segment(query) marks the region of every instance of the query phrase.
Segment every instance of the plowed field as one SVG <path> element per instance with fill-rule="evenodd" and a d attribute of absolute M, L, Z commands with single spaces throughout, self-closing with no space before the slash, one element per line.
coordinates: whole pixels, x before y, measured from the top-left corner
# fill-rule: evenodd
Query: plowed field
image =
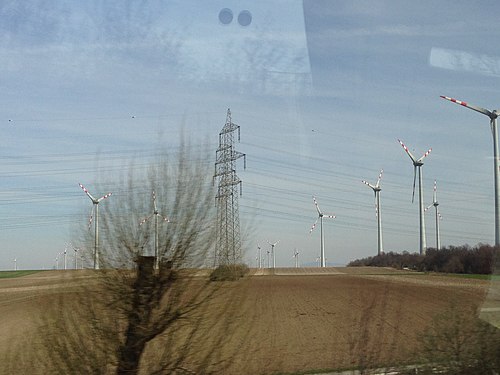
<path fill-rule="evenodd" d="M 272 275 L 260 270 L 238 282 L 224 284 L 221 290 L 204 311 L 204 317 L 193 338 L 183 365 L 187 369 L 199 369 L 202 365 L 207 373 L 228 374 L 265 374 L 295 372 L 313 369 L 330 369 L 351 368 L 363 363 L 382 365 L 390 363 L 414 361 L 420 344 L 418 338 L 424 331 L 435 314 L 448 308 L 452 304 L 480 306 L 489 285 L 487 281 L 396 272 L 392 270 L 331 268 L 327 270 L 311 269 L 279 269 Z M 36 330 L 36 316 L 43 313 L 55 294 L 66 293 L 70 299 L 72 288 L 79 283 L 88 282 L 92 272 L 81 273 L 69 283 L 55 271 L 36 274 L 16 279 L 0 280 L 0 351 L 2 362 L 13 360 L 12 343 Z M 35 348 L 24 348 L 26 360 Z M 34 371 L 27 364 L 26 371 Z"/>

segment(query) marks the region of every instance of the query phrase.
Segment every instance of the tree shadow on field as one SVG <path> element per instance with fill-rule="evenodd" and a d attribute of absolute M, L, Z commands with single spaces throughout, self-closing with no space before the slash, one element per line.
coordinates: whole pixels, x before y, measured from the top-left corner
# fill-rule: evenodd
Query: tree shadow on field
<path fill-rule="evenodd" d="M 186 320 L 180 320 L 154 343 L 147 358 L 147 362 L 163 361 L 168 358 L 175 363 L 169 368 L 175 368 L 174 374 L 229 374 L 234 373 L 236 364 L 246 361 L 240 357 L 246 353 L 244 348 L 250 335 L 251 323 L 240 324 L 247 315 L 243 308 L 247 296 L 246 292 L 250 282 L 247 277 L 237 281 L 212 283 L 217 290 L 206 303 L 190 313 Z M 157 351 L 158 347 L 162 347 L 164 351 Z M 162 353 L 163 359 L 157 354 Z M 153 372 L 143 372 L 148 374 Z"/>
<path fill-rule="evenodd" d="M 211 282 L 206 275 L 202 276 L 183 275 L 176 281 L 178 289 L 184 292 L 168 304 L 175 305 L 176 315 L 155 337 L 147 341 L 136 374 L 217 374 L 230 373 L 228 369 L 234 366 L 234 357 L 240 355 L 250 333 L 251 324 L 240 328 L 239 321 L 245 313 L 241 308 L 245 301 L 248 282 L 247 277 L 231 282 Z M 113 293 L 104 289 L 109 282 L 101 280 L 100 271 L 90 285 L 84 285 L 70 293 L 61 293 L 54 297 L 50 306 L 39 319 L 40 329 L 28 345 L 37 347 L 37 351 L 30 361 L 37 361 L 36 370 L 29 373 L 100 374 L 129 373 L 119 369 L 123 346 L 126 345 L 129 326 L 129 317 L 118 311 L 113 301 Z M 23 353 L 16 349 L 17 354 Z"/>

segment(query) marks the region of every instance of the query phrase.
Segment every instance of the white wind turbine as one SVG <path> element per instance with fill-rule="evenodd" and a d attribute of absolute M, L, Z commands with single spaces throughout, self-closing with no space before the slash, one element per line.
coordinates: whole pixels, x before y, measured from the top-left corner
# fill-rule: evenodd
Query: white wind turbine
<path fill-rule="evenodd" d="M 299 268 L 299 257 L 298 259 L 299 253 L 297 249 L 295 249 L 294 252 L 293 256 L 295 259 L 295 268 Z"/>
<path fill-rule="evenodd" d="M 271 255 L 273 259 L 273 269 L 276 268 L 276 260 L 274 247 L 281 241 L 279 240 L 274 243 L 267 241 L 268 243 L 271 247 Z"/>
<path fill-rule="evenodd" d="M 159 263 L 158 242 L 159 244 L 158 237 L 158 217 L 160 217 L 160 215 L 164 222 L 170 222 L 170 220 L 166 217 L 160 214 L 157 208 L 155 191 L 153 190 L 152 196 L 153 202 L 153 213 L 149 216 L 142 220 L 139 225 L 142 225 L 147 222 L 150 218 L 154 216 L 155 224 L 155 239 L 154 246 L 155 266 L 154 264 L 155 269 L 159 269 Z"/>
<path fill-rule="evenodd" d="M 64 253 L 63 251 L 64 259 L 64 270 L 67 270 L 67 244 L 65 244 Z"/>
<path fill-rule="evenodd" d="M 380 185 L 381 177 L 382 179 L 383 170 L 381 170 L 375 185 L 371 184 L 364 180 L 361 181 L 368 186 L 374 191 L 376 204 L 375 202 L 377 220 L 378 234 L 378 255 L 383 254 L 383 250 L 382 229 L 381 212 L 380 193 L 381 189 Z"/>
<path fill-rule="evenodd" d="M 258 267 L 259 269 L 262 268 L 262 258 L 261 247 L 258 243 L 257 247 L 258 251 Z"/>
<path fill-rule="evenodd" d="M 315 197 L 313 195 L 313 200 L 318 213 L 318 217 L 315 222 L 312 226 L 309 233 L 311 234 L 312 232 L 315 228 L 318 221 L 319 219 L 320 221 L 320 229 L 321 243 L 320 262 L 320 266 L 322 267 L 326 267 L 326 263 L 324 247 L 323 223 L 323 217 L 333 219 L 337 216 L 333 215 L 326 215 L 320 210 L 319 206 Z"/>
<path fill-rule="evenodd" d="M 76 270 L 78 269 L 77 264 L 77 257 L 79 249 L 79 248 L 76 247 L 72 245 L 74 252 L 74 269 Z"/>
<path fill-rule="evenodd" d="M 439 222 L 442 218 L 438 208 L 439 204 L 437 200 L 437 184 L 435 179 L 434 183 L 433 196 L 433 203 L 426 208 L 425 211 L 429 210 L 431 207 L 435 207 L 436 232 L 436 250 L 440 250 L 441 246 L 440 241 L 440 233 Z"/>
<path fill-rule="evenodd" d="M 14 258 L 14 271 L 17 271 L 17 258 Z"/>
<path fill-rule="evenodd" d="M 414 200 L 415 188 L 416 176 L 418 168 L 419 186 L 419 207 L 420 229 L 420 255 L 425 255 L 426 249 L 425 226 L 424 210 L 423 195 L 423 177 L 422 173 L 423 159 L 429 155 L 432 150 L 432 147 L 426 152 L 417 160 L 402 141 L 398 139 L 398 141 L 404 149 L 412 161 L 414 168 L 414 176 L 412 198 L 412 204 Z"/>
<path fill-rule="evenodd" d="M 442 98 L 463 106 L 487 116 L 490 118 L 490 125 L 493 137 L 494 159 L 494 182 L 495 204 L 495 244 L 496 246 L 500 245 L 500 184 L 499 169 L 500 165 L 499 156 L 498 135 L 497 126 L 497 118 L 500 113 L 496 110 L 491 111 L 480 107 L 478 107 L 456 99 L 444 96 L 439 96 Z"/>
<path fill-rule="evenodd" d="M 79 185 L 85 193 L 91 200 L 93 204 L 93 209 L 92 207 L 89 223 L 89 229 L 93 219 L 93 214 L 95 214 L 95 231 L 94 254 L 94 269 L 99 269 L 99 256 L 98 247 L 99 243 L 98 228 L 98 204 L 103 200 L 107 198 L 113 194 L 109 193 L 97 199 L 93 197 L 85 187 L 79 182 Z"/>

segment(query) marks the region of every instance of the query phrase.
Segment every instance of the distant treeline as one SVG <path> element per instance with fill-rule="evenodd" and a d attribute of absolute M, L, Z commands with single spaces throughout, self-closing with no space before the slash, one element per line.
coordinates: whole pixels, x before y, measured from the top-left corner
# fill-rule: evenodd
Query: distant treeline
<path fill-rule="evenodd" d="M 347 265 L 352 267 L 359 266 L 391 267 L 398 269 L 403 269 L 407 268 L 412 270 L 451 273 L 474 274 L 490 274 L 494 271 L 495 258 L 498 263 L 500 268 L 500 248 L 487 245 L 480 244 L 474 247 L 466 245 L 457 247 L 453 246 L 446 247 L 439 250 L 431 248 L 427 249 L 426 254 L 422 256 L 418 254 L 405 251 L 401 253 L 388 252 L 381 255 L 370 257 L 352 261 Z"/>

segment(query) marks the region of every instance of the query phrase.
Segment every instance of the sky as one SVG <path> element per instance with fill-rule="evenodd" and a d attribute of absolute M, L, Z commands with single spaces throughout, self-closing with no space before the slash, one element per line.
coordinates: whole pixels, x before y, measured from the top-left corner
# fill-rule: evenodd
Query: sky
<path fill-rule="evenodd" d="M 55 268 L 55 259 L 87 224 L 91 203 L 77 184 L 82 183 L 97 197 L 113 191 L 112 199 L 124 199 L 125 189 L 114 176 L 124 171 L 129 161 L 152 162 L 161 150 L 176 150 L 182 129 L 198 144 L 208 141 L 214 156 L 228 107 L 242 134 L 237 150 L 246 154 L 246 170 L 240 162 L 237 171 L 244 191 L 239 200 L 246 263 L 255 266 L 258 244 L 266 251 L 276 240 L 276 266 L 294 266 L 293 250 L 298 250 L 301 265 L 315 265 L 320 251 L 320 229 L 308 232 L 318 216 L 311 197 L 315 196 L 323 212 L 337 217 L 324 220 L 326 264 L 339 266 L 377 253 L 377 230 L 373 193 L 361 180 L 375 183 L 382 168 L 381 210 L 385 251 L 419 251 L 418 200 L 412 203 L 413 165 L 397 140 L 401 139 L 418 158 L 432 148 L 423 165 L 424 204 L 431 205 L 434 179 L 437 183 L 442 246 L 494 243 L 493 146 L 487 117 L 439 98 L 442 94 L 492 110 L 499 106 L 500 54 L 495 50 L 500 34 L 497 17 L 500 7 L 497 2 L 440 1 L 361 1 L 293 0 L 133 1 L 3 0 L 0 5 L 0 124 L 0 269 L 25 269 Z M 425 214 L 427 247 L 435 247 L 435 223 L 432 209 Z"/>

